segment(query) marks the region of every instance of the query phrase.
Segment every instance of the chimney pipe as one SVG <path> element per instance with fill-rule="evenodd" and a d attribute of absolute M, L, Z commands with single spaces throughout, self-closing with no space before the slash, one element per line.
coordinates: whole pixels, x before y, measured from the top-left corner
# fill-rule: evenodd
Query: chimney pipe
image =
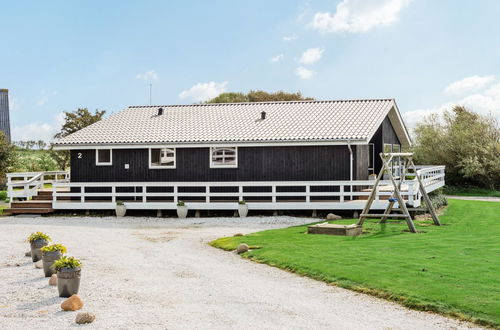
<path fill-rule="evenodd" d="M 267 112 L 263 111 L 261 113 L 261 120 L 267 119 L 266 118 L 266 113 Z"/>
<path fill-rule="evenodd" d="M 163 108 L 159 108 L 158 111 L 158 116 L 164 115 L 163 114 L 164 109 Z"/>

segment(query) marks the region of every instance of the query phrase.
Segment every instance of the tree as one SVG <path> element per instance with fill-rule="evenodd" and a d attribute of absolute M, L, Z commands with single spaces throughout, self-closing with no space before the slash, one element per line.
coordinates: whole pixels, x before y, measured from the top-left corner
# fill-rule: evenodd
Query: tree
<path fill-rule="evenodd" d="M 237 93 L 233 92 L 223 93 L 216 97 L 212 99 L 207 101 L 206 103 L 230 103 L 253 102 L 261 102 L 284 101 L 294 101 L 309 100 L 313 100 L 313 98 L 303 97 L 300 92 L 294 93 L 288 93 L 281 91 L 271 93 L 259 90 L 252 90 L 247 93 Z"/>
<path fill-rule="evenodd" d="M 456 106 L 450 111 L 446 111 L 443 116 L 433 115 L 418 124 L 415 130 L 415 160 L 421 164 L 439 164 L 446 165 L 446 181 L 453 185 L 470 185 L 496 189 L 500 188 L 500 129 L 496 120 L 491 116 L 482 116 L 461 106 Z"/>
<path fill-rule="evenodd" d="M 93 114 L 86 108 L 79 108 L 73 112 L 64 112 L 65 117 L 64 119 L 65 121 L 61 129 L 62 130 L 53 137 L 57 139 L 65 137 L 82 129 L 101 120 L 105 114 L 106 110 L 96 110 Z M 63 150 L 54 150 L 52 145 L 50 151 L 51 156 L 56 162 L 61 170 L 65 170 L 69 165 L 70 156 L 69 151 Z"/>
<path fill-rule="evenodd" d="M 3 187 L 5 184 L 5 174 L 9 171 L 12 164 L 14 160 L 15 146 L 10 143 L 5 136 L 4 132 L 0 131 L 0 170 L 1 186 Z"/>

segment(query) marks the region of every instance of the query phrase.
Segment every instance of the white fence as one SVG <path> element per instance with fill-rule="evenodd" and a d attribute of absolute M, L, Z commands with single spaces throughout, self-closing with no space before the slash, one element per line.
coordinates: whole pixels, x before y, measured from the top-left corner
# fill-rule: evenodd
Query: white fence
<path fill-rule="evenodd" d="M 28 199 L 37 195 L 42 188 L 53 191 L 53 209 L 115 209 L 117 201 L 123 201 L 128 209 L 176 209 L 177 202 L 183 200 L 190 209 L 201 210 L 207 209 L 236 210 L 238 201 L 245 200 L 250 210 L 296 210 L 303 209 L 332 210 L 347 209 L 351 210 L 362 209 L 373 185 L 374 180 L 294 182 L 278 181 L 258 182 L 88 182 L 82 183 L 70 182 L 69 172 L 63 171 L 48 172 L 12 173 L 7 174 L 8 195 L 11 199 L 22 198 Z M 445 166 L 421 166 L 418 171 L 427 192 L 433 191 L 445 185 Z M 402 196 L 409 204 L 415 207 L 421 206 L 421 195 L 417 179 L 407 179 L 402 182 Z M 386 200 L 393 192 L 389 181 L 383 181 L 378 189 L 373 208 L 384 209 L 387 204 Z"/>
<path fill-rule="evenodd" d="M 356 180 L 354 181 L 326 181 L 302 182 L 294 181 L 288 182 L 278 181 L 256 182 L 93 182 L 78 183 L 57 181 L 53 183 L 53 209 L 115 209 L 117 201 L 122 201 L 128 209 L 176 209 L 177 202 L 183 200 L 190 209 L 199 210 L 213 209 L 222 210 L 236 210 L 239 200 L 245 200 L 250 210 L 297 210 L 301 209 L 332 210 L 346 209 L 351 210 L 362 209 L 373 185 L 373 180 Z M 444 186 L 445 166 L 428 166 L 417 169 L 427 193 Z M 421 200 L 418 181 L 415 179 L 403 180 L 401 191 L 404 199 L 414 207 L 420 206 Z M 387 204 L 386 200 L 393 192 L 389 181 L 383 181 L 377 193 L 373 208 L 384 209 Z"/>
<path fill-rule="evenodd" d="M 8 173 L 7 175 L 7 190 L 9 199 L 18 198 L 29 198 L 38 195 L 39 190 L 43 188 L 46 184 L 65 183 L 70 182 L 70 175 L 68 171 L 48 171 L 44 172 L 30 172 Z"/>

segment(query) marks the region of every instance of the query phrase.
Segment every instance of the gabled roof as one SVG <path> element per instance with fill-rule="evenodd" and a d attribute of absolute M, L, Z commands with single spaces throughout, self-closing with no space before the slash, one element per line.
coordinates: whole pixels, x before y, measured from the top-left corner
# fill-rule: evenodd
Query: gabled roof
<path fill-rule="evenodd" d="M 152 144 L 251 143 L 326 142 L 350 142 L 368 143 L 387 115 L 404 147 L 411 144 L 409 136 L 393 99 L 375 99 L 371 100 L 308 101 L 209 104 L 148 106 L 132 106 L 122 111 L 55 142 L 55 146 Z M 266 119 L 261 119 L 261 111 L 266 111 Z M 163 115 L 158 115 L 158 108 L 163 108 Z"/>

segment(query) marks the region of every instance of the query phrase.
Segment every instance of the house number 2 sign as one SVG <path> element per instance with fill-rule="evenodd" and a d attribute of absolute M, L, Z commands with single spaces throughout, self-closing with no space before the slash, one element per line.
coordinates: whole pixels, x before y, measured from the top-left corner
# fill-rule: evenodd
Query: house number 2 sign
<path fill-rule="evenodd" d="M 82 159 L 83 157 L 83 155 L 80 151 L 77 155 L 78 160 L 79 159 Z"/>

